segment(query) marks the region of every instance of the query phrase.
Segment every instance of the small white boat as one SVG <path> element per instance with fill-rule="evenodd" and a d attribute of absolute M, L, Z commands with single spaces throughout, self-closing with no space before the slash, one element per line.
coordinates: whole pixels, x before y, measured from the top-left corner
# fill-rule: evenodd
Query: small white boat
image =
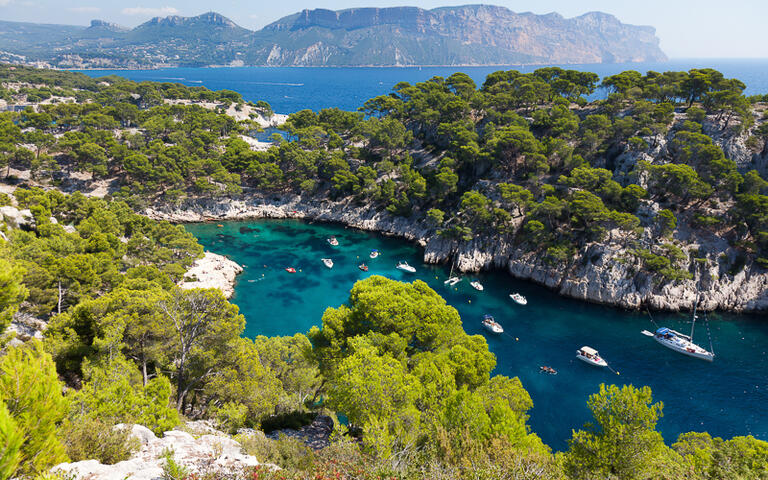
<path fill-rule="evenodd" d="M 446 285 L 453 286 L 460 282 L 462 278 L 454 276 L 444 281 L 445 286 Z"/>
<path fill-rule="evenodd" d="M 520 305 L 527 305 L 527 299 L 522 295 L 518 293 L 513 293 L 509 295 L 511 299 Z"/>
<path fill-rule="evenodd" d="M 644 330 L 642 333 L 648 336 L 651 336 L 659 343 L 670 349 L 689 356 L 712 362 L 715 354 L 707 350 L 692 342 L 691 337 L 666 327 L 657 328 L 655 334 Z"/>
<path fill-rule="evenodd" d="M 504 331 L 502 326 L 497 322 L 495 320 L 492 315 L 484 315 L 482 322 L 483 327 L 492 333 L 497 334 L 502 334 Z"/>
<path fill-rule="evenodd" d="M 591 365 L 602 367 L 607 367 L 608 365 L 604 359 L 600 357 L 599 353 L 594 349 L 588 346 L 583 346 L 581 349 L 577 350 L 576 358 L 587 363 Z"/>
<path fill-rule="evenodd" d="M 339 243 L 335 236 L 332 236 L 326 240 L 332 246 L 338 246 L 339 244 Z"/>
<path fill-rule="evenodd" d="M 396 268 L 403 271 L 410 273 L 415 273 L 416 269 L 415 268 L 411 266 L 406 262 L 402 261 L 398 263 Z"/>
<path fill-rule="evenodd" d="M 378 250 L 375 249 L 371 251 L 369 256 L 372 260 L 373 259 L 377 258 L 380 254 Z"/>
<path fill-rule="evenodd" d="M 483 285 L 478 281 L 473 281 L 469 283 L 473 288 L 479 291 L 483 291 L 484 289 Z"/>
<path fill-rule="evenodd" d="M 328 258 L 323 258 L 322 261 L 327 268 L 332 269 L 334 265 L 332 259 Z"/>

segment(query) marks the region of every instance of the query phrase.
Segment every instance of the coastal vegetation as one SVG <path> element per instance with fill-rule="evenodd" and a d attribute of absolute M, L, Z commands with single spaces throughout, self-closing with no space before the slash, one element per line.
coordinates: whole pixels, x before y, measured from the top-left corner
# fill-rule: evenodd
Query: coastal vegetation
<path fill-rule="evenodd" d="M 726 281 L 742 271 L 762 273 L 768 265 L 768 184 L 764 178 L 768 126 L 761 97 L 745 98 L 743 83 L 711 69 L 643 74 L 629 71 L 600 80 L 595 74 L 545 67 L 528 74 L 505 70 L 490 74 L 479 89 L 467 75 L 460 73 L 415 84 L 398 83 L 391 94 L 368 100 L 357 113 L 331 109 L 295 112 L 283 124 L 287 138 L 276 138 L 273 146 L 255 148 L 249 134 L 274 113 L 266 102 L 247 103 L 236 93 L 168 83 L 132 82 L 113 77 L 93 80 L 83 75 L 0 66 L 1 97 L 37 108 L 0 114 L 0 167 L 29 173 L 31 182 L 84 189 L 104 185 L 113 198 L 121 199 L 137 211 L 151 205 L 179 205 L 188 200 L 295 194 L 303 198 L 345 201 L 419 222 L 458 247 L 477 237 L 535 256 L 544 266 L 561 269 L 588 262 L 587 246 L 598 244 L 613 248 L 599 255 L 614 258 L 653 289 L 694 279 L 699 288 L 703 281 Z M 599 88 L 606 98 L 588 101 Z"/>
<path fill-rule="evenodd" d="M 647 387 L 604 385 L 587 400 L 594 420 L 573 432 L 566 451 L 553 453 L 526 424 L 533 402 L 518 378 L 492 374 L 497 361 L 483 338 L 465 333 L 459 313 L 423 282 L 402 283 L 375 276 L 355 284 L 346 303 L 327 310 L 311 331 L 291 337 L 242 337 L 246 319 L 217 289 L 179 289 L 187 269 L 203 249 L 183 228 L 135 213 L 155 203 L 174 205 L 189 199 L 294 192 L 314 198 L 344 199 L 428 224 L 442 237 L 458 243 L 479 236 L 513 243 L 562 266 L 585 244 L 620 240 L 658 282 L 684 282 L 707 251 L 684 251 L 679 232 L 720 236 L 742 254 L 740 269 L 768 267 L 768 185 L 759 172 L 730 160 L 716 142 L 723 135 L 750 135 L 756 148 L 764 148 L 762 106 L 743 97 L 743 85 L 712 70 L 643 75 L 630 71 L 603 80 L 607 99 L 588 102 L 600 80 L 593 74 L 557 69 L 493 73 L 479 89 L 465 74 L 397 86 L 392 94 L 369 100 L 360 112 L 302 111 L 290 116 L 284 126 L 287 136 L 265 150 L 254 150 L 246 138 L 271 111 L 268 105 L 247 103 L 235 92 L 150 83 L 2 66 L 0 98 L 30 107 L 0 114 L 0 160 L 5 184 L 17 187 L 0 201 L 12 214 L 0 223 L 0 373 L 0 478 L 43 478 L 57 462 L 94 459 L 111 464 L 130 457 L 138 447 L 124 424 L 140 423 L 158 434 L 198 418 L 239 437 L 246 450 L 285 469 L 245 471 L 242 478 L 473 478 L 758 479 L 768 477 L 768 443 L 748 436 L 725 440 L 690 431 L 668 445 L 655 428 L 664 410 Z M 315 451 L 292 439 L 268 440 L 248 430 L 310 420 L 319 413 L 335 419 L 330 445 Z M 7 326 L 27 315 L 45 322 L 44 338 L 20 342 Z M 104 198 L 59 191 L 104 188 Z"/>

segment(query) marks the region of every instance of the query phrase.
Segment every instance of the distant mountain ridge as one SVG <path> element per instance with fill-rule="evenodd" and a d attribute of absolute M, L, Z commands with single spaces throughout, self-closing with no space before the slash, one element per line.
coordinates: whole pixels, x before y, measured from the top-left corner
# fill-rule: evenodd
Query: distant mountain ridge
<path fill-rule="evenodd" d="M 102 20 L 93 20 L 90 27 L 50 25 L 0 21 L 0 51 L 26 56 L 29 61 L 45 62 L 58 67 L 134 67 L 168 65 L 183 66 L 228 65 L 323 66 L 492 65 L 563 63 L 604 63 L 666 61 L 653 27 L 626 25 L 610 14 L 592 12 L 569 19 L 555 13 L 540 15 L 514 12 L 504 7 L 481 5 L 427 9 L 415 7 L 359 8 L 335 11 L 322 9 L 305 10 L 278 20 L 255 32 L 244 28 L 218 13 L 210 12 L 193 17 L 156 17 L 130 30 Z"/>

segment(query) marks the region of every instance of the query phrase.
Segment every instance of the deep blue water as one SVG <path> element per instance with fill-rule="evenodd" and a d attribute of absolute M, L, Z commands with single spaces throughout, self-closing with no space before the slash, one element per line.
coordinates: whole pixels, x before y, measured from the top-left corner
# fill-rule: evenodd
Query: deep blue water
<path fill-rule="evenodd" d="M 344 303 L 355 280 L 376 274 L 403 281 L 424 280 L 459 311 L 467 333 L 484 335 L 497 359 L 496 373 L 519 377 L 535 402 L 530 421 L 533 430 L 555 449 L 564 449 L 572 430 L 590 419 L 585 401 L 603 382 L 652 386 L 655 400 L 664 402 L 664 416 L 658 425 L 667 442 L 673 442 L 679 433 L 696 430 L 726 437 L 751 434 L 768 441 L 768 320 L 763 316 L 711 314 L 709 323 L 716 358 L 713 364 L 674 353 L 639 332 L 654 328 L 647 315 L 562 298 L 545 288 L 497 272 L 471 276 L 481 281 L 486 289 L 480 293 L 469 287 L 469 276 L 454 288 L 445 287 L 448 267 L 421 264 L 422 250 L 404 241 L 330 224 L 311 224 L 288 220 L 262 220 L 246 222 L 227 222 L 222 229 L 213 224 L 194 224 L 186 226 L 208 250 L 226 255 L 246 268 L 238 279 L 233 299 L 247 319 L 246 335 L 288 335 L 309 330 L 312 325 L 320 325 L 324 309 Z M 585 344 L 597 348 L 619 375 L 587 365 L 573 358 L 577 349 Z M 658 323 L 686 332 L 690 329 L 690 314 L 653 314 Z M 481 328 L 480 321 L 484 313 L 492 314 L 506 328 L 503 336 L 491 336 Z M 702 346 L 709 347 L 706 325 L 697 323 L 695 339 Z M 507 296 L 516 290 L 529 298 L 528 307 L 517 306 Z M 417 274 L 408 274 L 393 268 L 402 259 L 417 267 Z M 549 365 L 559 371 L 555 376 L 539 373 L 540 365 Z M 330 271 L 320 262 L 323 257 L 331 257 L 336 265 Z M 330 247 L 325 238 L 335 234 L 341 245 Z M 368 254 L 374 247 L 383 253 L 379 258 L 370 261 Z M 363 261 L 371 267 L 368 273 L 361 272 L 356 266 Z M 282 269 L 293 265 L 299 272 L 291 275 Z M 244 225 L 257 231 L 240 233 Z"/>
<path fill-rule="evenodd" d="M 223 68 L 181 68 L 150 70 L 90 70 L 82 72 L 94 77 L 115 74 L 137 81 L 177 82 L 191 86 L 205 86 L 213 90 L 228 89 L 240 92 L 247 101 L 266 100 L 277 113 L 290 113 L 307 108 L 318 110 L 322 108 L 337 107 L 346 110 L 355 110 L 369 98 L 390 92 L 393 86 L 402 81 L 413 83 L 427 80 L 435 76 L 446 77 L 457 71 L 468 73 L 479 86 L 488 74 L 500 70 L 516 69 L 527 73 L 542 66 L 512 66 L 506 67 L 401 67 L 367 68 L 259 67 Z M 603 77 L 627 70 L 650 71 L 686 71 L 692 68 L 712 67 L 718 69 L 728 77 L 738 78 L 747 84 L 747 95 L 768 93 L 768 59 L 748 60 L 718 59 L 682 59 L 660 63 L 563 65 L 564 68 L 592 71 Z"/>

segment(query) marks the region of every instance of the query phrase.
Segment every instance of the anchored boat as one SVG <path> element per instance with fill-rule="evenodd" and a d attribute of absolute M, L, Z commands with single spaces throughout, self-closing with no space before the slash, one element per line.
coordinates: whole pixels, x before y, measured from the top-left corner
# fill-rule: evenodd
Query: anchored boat
<path fill-rule="evenodd" d="M 366 264 L 362 263 L 364 264 L 360 264 L 358 268 L 362 271 L 366 272 L 370 269 L 369 268 Z"/>
<path fill-rule="evenodd" d="M 473 288 L 479 291 L 483 291 L 484 289 L 483 285 L 478 281 L 473 281 L 469 283 Z"/>
<path fill-rule="evenodd" d="M 520 305 L 527 305 L 527 299 L 522 295 L 518 293 L 513 293 L 509 295 L 511 299 Z"/>
<path fill-rule="evenodd" d="M 332 246 L 338 246 L 339 244 L 339 243 L 335 236 L 332 236 L 326 240 Z"/>
<path fill-rule="evenodd" d="M 406 262 L 402 261 L 398 263 L 396 268 L 403 271 L 410 273 L 415 273 L 416 269 L 415 268 L 411 266 Z"/>
<path fill-rule="evenodd" d="M 647 336 L 651 336 L 659 343 L 670 349 L 689 356 L 712 362 L 714 358 L 714 353 L 703 348 L 693 342 L 692 337 L 666 327 L 659 327 L 654 334 L 644 330 L 642 333 Z"/>
<path fill-rule="evenodd" d="M 490 315 L 484 315 L 482 322 L 483 327 L 492 333 L 497 334 L 501 334 L 504 332 L 503 328 L 499 323 L 495 321 L 494 317 Z"/>
<path fill-rule="evenodd" d="M 578 350 L 576 357 L 580 360 L 591 365 L 602 367 L 607 367 L 608 365 L 606 361 L 602 358 L 596 350 L 588 346 L 584 346 Z"/>
<path fill-rule="evenodd" d="M 369 255 L 370 258 L 373 259 L 377 258 L 380 254 L 378 250 L 375 249 L 371 251 Z"/>
<path fill-rule="evenodd" d="M 330 269 L 332 269 L 334 265 L 334 262 L 329 258 L 323 258 L 322 261 L 325 266 Z"/>
<path fill-rule="evenodd" d="M 284 269 L 289 273 L 296 273 L 296 269 L 293 267 L 288 267 Z"/>
<path fill-rule="evenodd" d="M 658 327 L 654 334 L 644 329 L 641 333 L 647 336 L 653 337 L 657 342 L 666 347 L 677 352 L 696 358 L 712 362 L 715 355 L 712 350 L 712 344 L 710 336 L 710 349 L 709 351 L 698 345 L 693 342 L 693 338 L 695 323 L 698 317 L 696 313 L 698 301 L 697 297 L 692 318 L 692 325 L 690 335 L 686 335 L 666 327 Z"/>
<path fill-rule="evenodd" d="M 443 282 L 445 283 L 443 284 L 450 286 L 454 286 L 461 281 L 461 277 L 453 275 L 454 265 L 455 267 L 455 262 L 456 261 L 452 262 L 451 267 L 449 274 L 449 278 Z"/>

